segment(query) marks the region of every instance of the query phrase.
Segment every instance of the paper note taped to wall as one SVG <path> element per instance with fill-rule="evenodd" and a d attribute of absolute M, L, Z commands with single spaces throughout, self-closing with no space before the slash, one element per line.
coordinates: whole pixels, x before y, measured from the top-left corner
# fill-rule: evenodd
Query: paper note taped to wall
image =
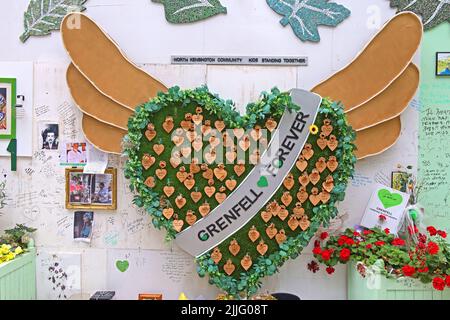
<path fill-rule="evenodd" d="M 96 174 L 101 174 L 105 173 L 105 171 L 108 165 L 108 154 L 101 151 L 97 149 L 92 145 L 88 143 L 87 150 L 88 150 L 87 155 L 87 163 L 83 170 L 83 173 Z"/>
<path fill-rule="evenodd" d="M 396 234 L 399 230 L 410 195 L 393 189 L 380 184 L 376 184 L 375 190 L 374 190 L 367 206 L 363 217 L 361 223 L 362 226 L 369 228 L 377 227 L 383 229 L 388 228 L 390 232 Z"/>

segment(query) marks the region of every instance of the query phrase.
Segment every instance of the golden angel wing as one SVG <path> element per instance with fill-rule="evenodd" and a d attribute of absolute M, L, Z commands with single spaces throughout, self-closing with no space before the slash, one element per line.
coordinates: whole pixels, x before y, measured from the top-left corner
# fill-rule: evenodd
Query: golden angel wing
<path fill-rule="evenodd" d="M 343 103 L 349 122 L 357 132 L 357 138 L 355 143 L 357 147 L 356 156 L 360 159 L 381 153 L 391 147 L 398 140 L 401 130 L 400 114 L 404 111 L 416 92 L 419 82 L 419 72 L 416 66 L 411 62 L 420 44 L 423 31 L 420 18 L 412 13 L 401 13 L 392 18 L 356 58 L 346 67 L 312 89 L 312 91 L 324 96 Z"/>
<path fill-rule="evenodd" d="M 72 61 L 67 70 L 66 79 L 73 99 L 83 113 L 82 127 L 87 140 L 101 150 L 110 153 L 121 154 L 121 142 L 127 131 L 128 120 L 137 106 L 156 96 L 159 91 L 166 91 L 167 89 L 163 84 L 133 64 L 106 33 L 94 22 L 85 15 L 78 13 L 71 13 L 65 17 L 61 25 L 61 32 L 64 45 Z"/>

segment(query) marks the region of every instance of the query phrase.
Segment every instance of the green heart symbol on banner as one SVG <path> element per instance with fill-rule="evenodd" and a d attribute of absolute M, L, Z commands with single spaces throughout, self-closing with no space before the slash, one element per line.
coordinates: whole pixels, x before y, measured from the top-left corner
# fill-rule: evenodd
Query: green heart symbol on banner
<path fill-rule="evenodd" d="M 116 261 L 116 265 L 117 269 L 121 272 L 125 272 L 128 268 L 129 266 L 129 262 L 126 260 L 118 260 Z"/>
<path fill-rule="evenodd" d="M 274 89 L 270 92 L 263 92 L 259 101 L 248 104 L 246 113 L 242 115 L 237 112 L 232 101 L 220 99 L 205 87 L 189 90 L 181 90 L 174 86 L 165 93 L 159 93 L 157 97 L 137 107 L 135 115 L 129 120 L 124 153 L 129 158 L 126 163 L 125 174 L 135 195 L 133 202 L 136 206 L 144 208 L 152 217 L 153 226 L 167 230 L 167 239 L 174 239 L 180 232 L 189 232 L 188 228 L 198 223 L 227 198 L 245 179 L 252 170 L 262 152 L 255 152 L 249 145 L 256 143 L 263 147 L 269 145 L 285 110 L 298 111 L 302 107 L 293 104 L 290 95 Z M 307 161 L 307 168 L 294 165 L 285 180 L 281 177 L 279 188 L 247 223 L 219 245 L 196 258 L 198 275 L 202 276 L 209 275 L 210 283 L 235 296 L 243 293 L 247 296 L 256 292 L 263 277 L 273 275 L 287 260 L 296 258 L 314 236 L 321 225 L 327 226 L 330 220 L 337 215 L 336 203 L 344 199 L 347 183 L 357 159 L 353 156 L 355 132 L 347 124 L 345 114 L 340 104 L 323 99 L 315 121 L 316 126 L 323 129 L 316 134 L 310 134 L 300 155 Z M 303 208 L 309 223 L 299 224 L 302 217 L 294 214 L 294 208 Z M 268 187 L 268 180 L 261 177 L 256 184 L 261 187 Z M 330 160 L 334 165 L 319 168 L 316 163 Z M 245 163 L 239 163 L 236 154 L 245 153 Z M 202 242 L 209 241 L 204 232 Z"/>
<path fill-rule="evenodd" d="M 259 186 L 257 187 L 264 188 L 268 186 L 268 181 L 266 177 L 265 176 L 261 176 L 257 184 Z"/>
<path fill-rule="evenodd" d="M 403 197 L 399 194 L 395 193 L 391 193 L 388 189 L 382 189 L 378 191 L 378 197 L 382 203 L 385 209 L 387 209 L 401 204 L 403 200 Z"/>

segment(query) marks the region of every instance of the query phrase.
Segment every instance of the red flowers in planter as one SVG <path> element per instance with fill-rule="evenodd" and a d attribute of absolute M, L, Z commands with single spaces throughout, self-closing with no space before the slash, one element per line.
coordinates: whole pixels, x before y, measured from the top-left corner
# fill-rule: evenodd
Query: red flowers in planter
<path fill-rule="evenodd" d="M 339 256 L 342 261 L 348 261 L 350 257 L 351 253 L 351 252 L 348 248 L 344 248 L 340 251 L 340 255 Z"/>
<path fill-rule="evenodd" d="M 435 277 L 432 282 L 433 286 L 436 290 L 443 291 L 446 285 L 445 280 L 439 277 Z"/>
<path fill-rule="evenodd" d="M 413 267 L 409 265 L 406 265 L 402 267 L 402 271 L 404 275 L 409 277 L 413 276 L 416 271 L 417 270 Z"/>
<path fill-rule="evenodd" d="M 397 246 L 403 246 L 405 245 L 405 241 L 403 239 L 399 238 L 395 238 L 391 243 L 392 245 Z"/>
<path fill-rule="evenodd" d="M 446 286 L 450 287 L 450 244 L 445 240 L 447 232 L 431 227 L 426 228 L 428 235 L 421 233 L 415 225 L 408 230 L 416 236 L 409 237 L 407 242 L 400 236 L 394 235 L 387 229 L 382 230 L 378 228 L 368 229 L 359 232 L 354 229 L 348 229 L 338 235 L 333 236 L 321 234 L 315 244 L 313 251 L 315 258 L 326 266 L 326 271 L 329 275 L 335 272 L 334 266 L 340 263 L 345 264 L 351 261 L 356 262 L 358 266 L 368 269 L 376 262 L 378 267 L 382 265 L 386 269 L 382 273 L 389 277 L 403 276 L 421 280 L 423 282 L 431 283 L 436 290 L 443 290 Z"/>

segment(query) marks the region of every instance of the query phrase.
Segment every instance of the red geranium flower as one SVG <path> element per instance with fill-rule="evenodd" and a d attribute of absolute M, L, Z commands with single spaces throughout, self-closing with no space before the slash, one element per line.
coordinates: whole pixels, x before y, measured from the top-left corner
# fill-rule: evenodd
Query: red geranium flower
<path fill-rule="evenodd" d="M 351 253 L 351 251 L 347 248 L 343 248 L 340 253 L 340 258 L 342 261 L 346 261 L 349 260 Z"/>
<path fill-rule="evenodd" d="M 329 232 L 322 232 L 320 235 L 320 239 L 323 240 L 327 239 L 329 234 L 327 233 Z"/>
<path fill-rule="evenodd" d="M 448 274 L 445 279 L 445 282 L 448 287 L 450 287 L 450 277 Z"/>
<path fill-rule="evenodd" d="M 374 232 L 370 230 L 365 230 L 364 229 L 363 234 L 367 236 L 368 235 Z"/>
<path fill-rule="evenodd" d="M 378 217 L 380 221 L 385 221 L 387 219 L 385 215 L 384 214 L 380 214 Z"/>
<path fill-rule="evenodd" d="M 355 237 L 359 237 L 361 234 L 359 232 L 355 231 L 354 230 L 353 234 Z"/>
<path fill-rule="evenodd" d="M 315 247 L 313 250 L 313 254 L 315 255 L 319 255 L 323 252 L 322 251 L 320 247 Z"/>
<path fill-rule="evenodd" d="M 331 256 L 331 252 L 328 250 L 323 250 L 321 254 L 322 259 L 325 261 L 326 261 L 330 260 Z"/>
<path fill-rule="evenodd" d="M 402 267 L 402 271 L 405 276 L 407 276 L 411 277 L 415 272 L 415 268 L 411 266 L 407 265 L 406 265 Z"/>
<path fill-rule="evenodd" d="M 350 246 L 354 244 L 355 243 L 353 239 L 349 238 L 347 238 L 345 242 L 346 245 L 350 245 Z"/>
<path fill-rule="evenodd" d="M 376 241 L 374 244 L 377 246 L 382 246 L 386 243 L 383 241 Z"/>
<path fill-rule="evenodd" d="M 429 253 L 432 255 L 434 255 L 438 253 L 439 251 L 439 246 L 434 242 L 430 241 L 428 244 L 427 248 Z"/>
<path fill-rule="evenodd" d="M 429 269 L 428 267 L 426 267 L 416 270 L 420 273 L 426 273 L 430 270 Z"/>
<path fill-rule="evenodd" d="M 428 233 L 432 236 L 434 236 L 438 233 L 437 232 L 436 228 L 432 226 L 428 226 L 427 229 Z"/>
<path fill-rule="evenodd" d="M 445 283 L 444 279 L 443 279 L 439 277 L 435 277 L 433 280 L 433 286 L 436 290 L 443 291 L 445 287 L 446 283 Z"/>
<path fill-rule="evenodd" d="M 331 275 L 332 274 L 336 271 L 335 270 L 333 267 L 330 266 L 326 268 L 326 272 Z"/>
<path fill-rule="evenodd" d="M 390 234 L 390 229 L 389 228 L 385 228 L 384 231 L 386 234 Z"/>
<path fill-rule="evenodd" d="M 447 237 L 447 233 L 445 231 L 441 230 L 440 230 L 436 232 L 438 233 L 438 235 L 443 238 L 446 238 Z"/>
<path fill-rule="evenodd" d="M 405 245 L 405 241 L 403 239 L 399 238 L 396 238 L 392 241 L 392 245 L 397 246 L 403 246 Z"/>
<path fill-rule="evenodd" d="M 367 249 L 371 249 L 372 248 L 372 244 L 367 244 L 366 247 Z"/>
<path fill-rule="evenodd" d="M 338 240 L 338 244 L 339 246 L 343 246 L 346 242 L 348 238 L 347 236 L 343 235 L 341 236 L 340 236 Z"/>

